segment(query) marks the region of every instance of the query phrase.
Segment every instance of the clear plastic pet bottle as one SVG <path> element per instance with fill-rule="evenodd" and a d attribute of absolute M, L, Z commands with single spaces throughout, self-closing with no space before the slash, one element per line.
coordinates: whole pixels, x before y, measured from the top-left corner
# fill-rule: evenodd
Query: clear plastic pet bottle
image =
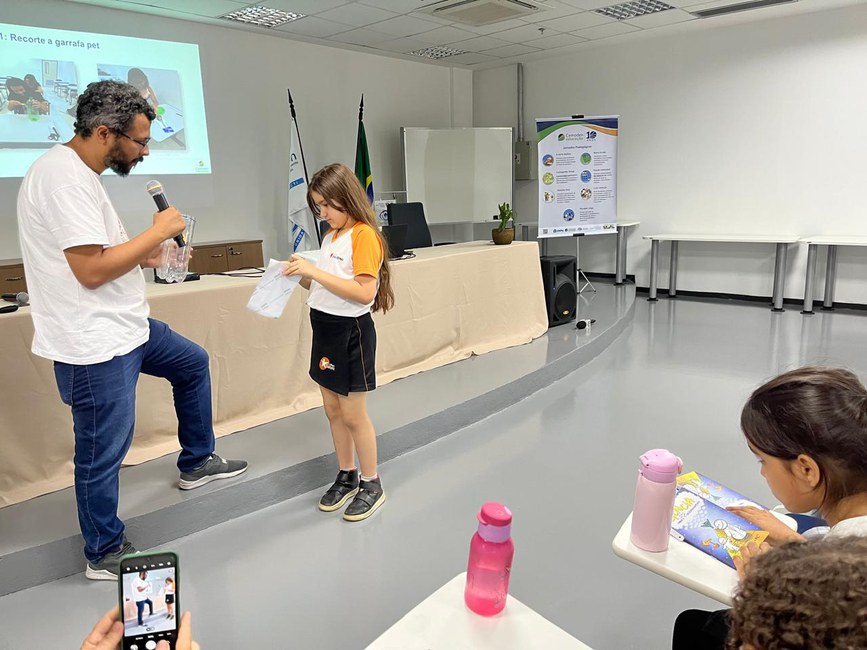
<path fill-rule="evenodd" d="M 504 505 L 494 502 L 488 502 L 483 505 L 477 516 L 479 523 L 478 529 L 471 539 L 465 591 L 465 602 L 472 611 L 483 616 L 493 616 L 505 608 L 514 550 L 514 546 L 511 537 L 512 513 Z"/>
<path fill-rule="evenodd" d="M 157 269 L 157 276 L 168 283 L 183 282 L 187 276 L 193 234 L 195 223 L 195 218 L 188 215 L 183 215 L 186 227 L 182 234 L 184 245 L 180 246 L 174 239 L 169 239 L 164 242 L 162 256 L 160 265 Z"/>

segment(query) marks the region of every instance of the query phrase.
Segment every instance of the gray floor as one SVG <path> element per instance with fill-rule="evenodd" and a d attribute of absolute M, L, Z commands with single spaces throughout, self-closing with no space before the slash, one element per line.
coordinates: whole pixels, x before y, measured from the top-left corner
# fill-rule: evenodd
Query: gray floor
<path fill-rule="evenodd" d="M 651 447 L 666 446 L 683 457 L 688 469 L 697 469 L 766 503 L 774 502 L 736 427 L 741 403 L 756 384 L 779 371 L 810 362 L 845 365 L 864 375 L 867 370 L 863 314 L 821 313 L 805 319 L 794 310 L 774 315 L 766 306 L 677 300 L 651 305 L 638 298 L 633 325 L 594 361 L 525 399 L 473 425 L 384 464 L 381 470 L 390 501 L 369 521 L 351 525 L 314 509 L 320 489 L 179 540 L 169 546 L 181 553 L 183 568 L 183 608 L 195 612 L 195 635 L 205 648 L 362 648 L 422 599 L 464 569 L 477 506 L 487 499 L 501 500 L 513 510 L 516 551 L 511 591 L 527 605 L 597 650 L 667 648 L 673 616 L 685 607 L 715 607 L 714 603 L 614 557 L 609 542 L 630 509 L 638 454 Z M 0 598 L 0 648 L 23 650 L 75 646 L 93 622 L 115 599 L 114 585 L 87 582 L 79 575 Z M 515 363 L 504 353 L 486 372 L 511 374 Z M 431 388 L 420 381 L 413 401 L 427 403 Z M 472 361 L 449 366 L 471 374 Z M 341 607 L 337 594 L 355 594 Z"/>

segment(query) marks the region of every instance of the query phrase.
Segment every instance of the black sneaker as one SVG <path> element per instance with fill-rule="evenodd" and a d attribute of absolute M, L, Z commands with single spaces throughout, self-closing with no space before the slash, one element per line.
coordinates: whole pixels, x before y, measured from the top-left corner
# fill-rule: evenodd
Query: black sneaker
<path fill-rule="evenodd" d="M 105 555 L 97 561 L 88 561 L 86 567 L 85 577 L 92 580 L 109 580 L 116 581 L 118 578 L 120 561 L 124 556 L 137 553 L 135 547 L 125 539 L 120 548 L 114 552 Z"/>
<path fill-rule="evenodd" d="M 319 510 L 326 512 L 331 512 L 340 508 L 352 497 L 358 493 L 359 479 L 357 468 L 352 470 L 340 470 L 335 481 L 332 485 L 321 498 L 319 502 Z"/>
<path fill-rule="evenodd" d="M 215 454 L 211 454 L 210 458 L 198 468 L 190 472 L 181 472 L 178 487 L 184 490 L 190 490 L 204 485 L 214 480 L 230 478 L 239 475 L 247 470 L 248 462 L 241 460 L 226 460 Z"/>
<path fill-rule="evenodd" d="M 359 489 L 357 494 L 346 510 L 343 516 L 344 520 L 351 521 L 360 521 L 365 519 L 372 515 L 382 504 L 385 501 L 386 497 L 381 485 L 381 479 L 378 477 L 372 481 L 361 480 L 359 484 Z"/>

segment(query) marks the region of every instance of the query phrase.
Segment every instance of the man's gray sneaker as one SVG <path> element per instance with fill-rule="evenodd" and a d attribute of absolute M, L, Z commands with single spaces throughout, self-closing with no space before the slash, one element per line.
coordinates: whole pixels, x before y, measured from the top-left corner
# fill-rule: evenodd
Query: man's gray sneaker
<path fill-rule="evenodd" d="M 185 490 L 193 489 L 204 485 L 214 480 L 230 478 L 243 473 L 247 468 L 247 462 L 240 460 L 226 460 L 215 454 L 211 454 L 210 458 L 200 467 L 189 472 L 180 473 L 179 488 Z"/>
<path fill-rule="evenodd" d="M 88 561 L 86 568 L 86 578 L 93 580 L 111 580 L 116 581 L 118 578 L 120 561 L 124 556 L 137 553 L 135 547 L 124 538 L 124 542 L 120 548 L 114 552 L 105 555 L 97 561 L 92 562 Z"/>

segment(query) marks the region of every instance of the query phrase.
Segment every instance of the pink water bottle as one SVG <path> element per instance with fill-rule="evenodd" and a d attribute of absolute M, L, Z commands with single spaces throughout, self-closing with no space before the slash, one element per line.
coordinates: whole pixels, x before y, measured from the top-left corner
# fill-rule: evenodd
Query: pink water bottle
<path fill-rule="evenodd" d="M 492 616 L 502 611 L 506 604 L 514 547 L 510 534 L 512 518 L 512 513 L 504 505 L 494 502 L 487 502 L 482 507 L 477 516 L 479 523 L 478 530 L 471 539 L 465 591 L 465 602 L 472 611 L 483 616 Z"/>
<path fill-rule="evenodd" d="M 656 552 L 665 551 L 668 547 L 676 488 L 676 478 L 682 467 L 681 459 L 665 449 L 653 449 L 641 456 L 639 473 L 635 495 L 630 539 L 634 545 L 647 551 Z"/>

